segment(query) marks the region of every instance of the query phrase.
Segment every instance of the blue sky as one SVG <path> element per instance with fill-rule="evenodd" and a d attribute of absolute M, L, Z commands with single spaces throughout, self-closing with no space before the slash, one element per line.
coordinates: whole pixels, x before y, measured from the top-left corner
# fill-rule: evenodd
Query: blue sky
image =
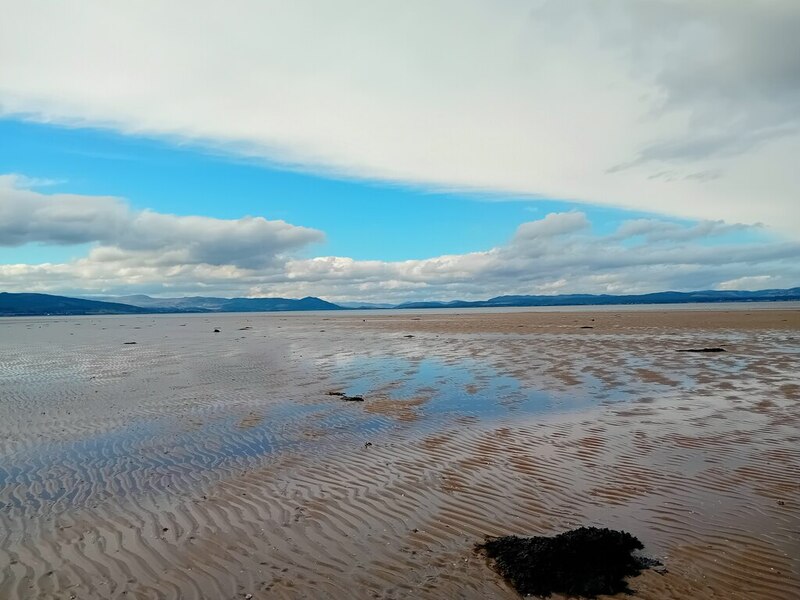
<path fill-rule="evenodd" d="M 320 229 L 327 233 L 326 241 L 308 250 L 317 254 L 347 256 L 360 260 L 404 260 L 485 250 L 506 243 L 520 224 L 556 211 L 584 210 L 597 233 L 609 233 L 625 218 L 645 217 L 645 213 L 503 194 L 436 193 L 412 186 L 330 177 L 268 164 L 267 160 L 247 159 L 196 144 L 183 144 L 93 128 L 62 126 L 0 118 L 0 173 L 17 173 L 49 184 L 42 187 L 49 193 L 119 196 L 128 200 L 133 207 L 181 215 L 203 215 L 232 220 L 246 215 L 261 216 Z M 31 245 L 24 248 L 0 249 L 0 257 L 6 260 L 60 260 L 81 254 L 85 247 Z"/>
<path fill-rule="evenodd" d="M 794 24 L 800 25 L 800 10 L 793 0 L 778 0 L 766 8 L 743 3 L 721 8 L 716 0 L 602 4 L 557 2 L 377 3 L 366 8 L 357 1 L 319 20 L 326 3 L 266 1 L 236 8 L 199 2 L 189 20 L 180 5 L 153 3 L 88 4 L 80 13 L 60 4 L 19 3 L 0 26 L 0 290 L 104 294 L 288 296 L 387 302 L 422 299 L 480 298 L 507 293 L 638 293 L 669 289 L 745 289 L 794 286 L 800 283 L 800 212 L 798 82 L 792 57 L 800 55 Z"/>

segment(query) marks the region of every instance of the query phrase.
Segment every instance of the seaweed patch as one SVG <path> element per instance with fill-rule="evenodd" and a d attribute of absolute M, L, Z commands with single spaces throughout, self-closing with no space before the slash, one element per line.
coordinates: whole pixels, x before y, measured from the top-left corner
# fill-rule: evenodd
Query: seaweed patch
<path fill-rule="evenodd" d="M 659 565 L 658 561 L 634 554 L 644 546 L 635 536 L 623 531 L 616 531 L 605 528 L 582 527 L 551 537 L 526 537 L 508 536 L 489 539 L 475 548 L 493 560 L 494 567 L 520 594 L 547 597 L 554 593 L 593 598 L 600 594 L 631 593 L 625 578 L 639 575 L 642 570 Z"/>

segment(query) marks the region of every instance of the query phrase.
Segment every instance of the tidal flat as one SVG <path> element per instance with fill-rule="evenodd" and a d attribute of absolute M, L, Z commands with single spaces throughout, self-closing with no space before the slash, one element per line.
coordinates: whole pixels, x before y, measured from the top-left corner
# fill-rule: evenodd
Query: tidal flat
<path fill-rule="evenodd" d="M 791 599 L 800 591 L 800 309 L 772 309 L 622 311 L 454 313 L 219 314 L 0 319 L 0 598 L 173 598 L 518 598 L 473 548 L 488 536 L 549 535 L 584 525 L 631 531 L 665 567 L 629 581 L 638 598 Z M 720 352 L 685 352 L 718 347 Z"/>

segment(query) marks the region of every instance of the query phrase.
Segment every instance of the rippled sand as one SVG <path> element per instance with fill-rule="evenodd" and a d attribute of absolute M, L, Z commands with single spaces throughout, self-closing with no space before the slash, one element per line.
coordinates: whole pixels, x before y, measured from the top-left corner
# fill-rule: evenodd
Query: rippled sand
<path fill-rule="evenodd" d="M 516 598 L 472 548 L 484 535 L 549 534 L 580 525 L 600 525 L 629 530 L 666 564 L 668 573 L 647 572 L 631 582 L 640 598 L 797 598 L 800 581 L 800 311 L 531 313 L 451 315 L 255 315 L 0 319 L 0 598 L 391 598 Z M 676 350 L 722 345 L 725 354 L 690 354 Z M 342 402 L 327 391 L 364 395 L 365 402 Z"/>

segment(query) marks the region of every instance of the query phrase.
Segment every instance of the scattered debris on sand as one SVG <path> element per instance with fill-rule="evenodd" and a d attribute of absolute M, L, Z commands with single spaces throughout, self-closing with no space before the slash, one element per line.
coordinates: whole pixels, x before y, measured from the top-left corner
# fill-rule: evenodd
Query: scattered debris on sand
<path fill-rule="evenodd" d="M 708 347 L 706 348 L 680 349 L 676 350 L 679 352 L 700 353 L 713 353 L 726 352 L 725 348 L 717 347 Z"/>
<path fill-rule="evenodd" d="M 643 550 L 643 545 L 637 538 L 626 532 L 594 527 L 582 527 L 551 537 L 535 537 L 525 538 L 510 536 L 489 539 L 475 548 L 494 560 L 494 568 L 523 596 L 531 595 L 547 597 L 554 593 L 592 598 L 600 594 L 631 593 L 625 578 L 638 575 L 642 570 L 660 565 L 659 561 L 632 554 L 636 550 Z"/>
<path fill-rule="evenodd" d="M 329 391 L 326 395 L 339 397 L 342 401 L 357 402 L 363 402 L 364 398 L 361 396 L 349 396 L 342 392 L 334 391 Z"/>

